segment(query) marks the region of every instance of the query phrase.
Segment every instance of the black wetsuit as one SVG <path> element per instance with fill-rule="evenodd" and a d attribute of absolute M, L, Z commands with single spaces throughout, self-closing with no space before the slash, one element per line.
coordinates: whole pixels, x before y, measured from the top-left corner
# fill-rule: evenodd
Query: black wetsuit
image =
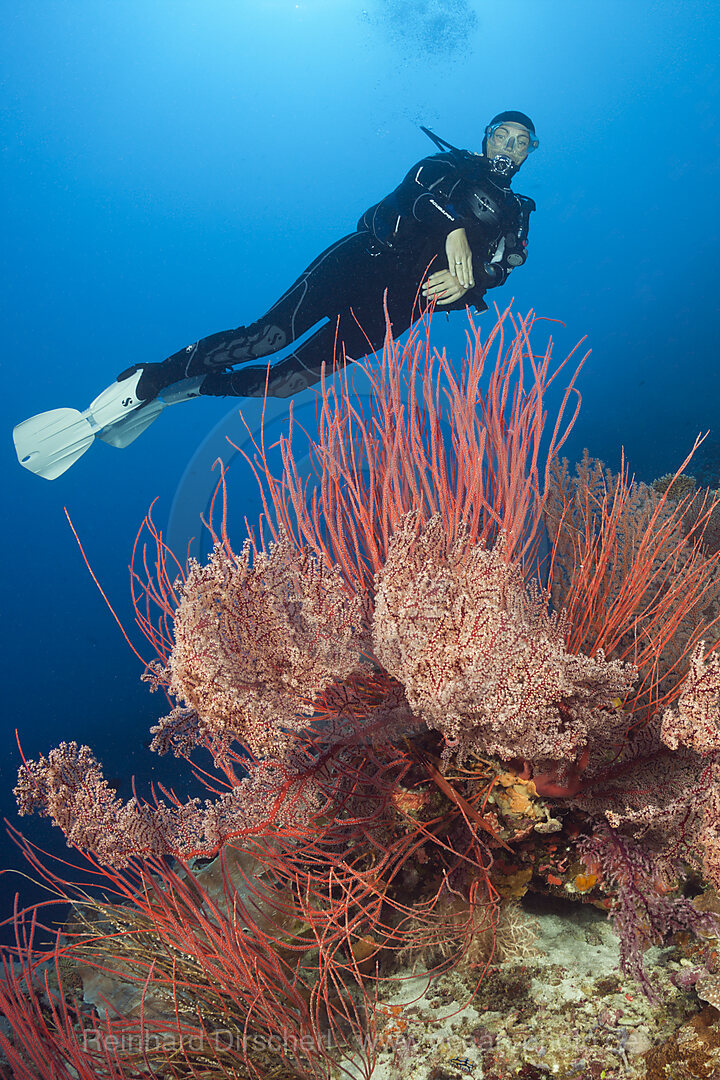
<path fill-rule="evenodd" d="M 474 287 L 458 301 L 438 308 L 447 311 L 471 306 L 485 311 L 484 291 L 503 283 L 511 269 L 525 261 L 529 213 L 536 208 L 532 200 L 511 192 L 508 180 L 497 174 L 484 155 L 455 150 L 432 155 L 415 164 L 398 188 L 363 214 L 356 231 L 332 244 L 303 273 L 287 292 L 255 323 L 209 335 L 158 364 L 144 365 L 137 393 L 142 399 L 154 397 L 165 387 L 181 379 L 206 373 L 199 393 L 214 395 L 257 396 L 265 394 L 267 363 L 252 364 L 292 343 L 325 317 L 330 320 L 269 371 L 268 395 L 285 398 L 320 380 L 323 361 L 329 373 L 335 356 L 360 358 L 383 346 L 386 329 L 384 296 L 387 289 L 387 309 L 394 336 L 398 337 L 422 314 L 424 303 L 420 287 L 428 272 L 447 268 L 445 243 L 448 233 L 463 226 L 473 255 Z M 234 365 L 250 365 L 233 372 Z"/>

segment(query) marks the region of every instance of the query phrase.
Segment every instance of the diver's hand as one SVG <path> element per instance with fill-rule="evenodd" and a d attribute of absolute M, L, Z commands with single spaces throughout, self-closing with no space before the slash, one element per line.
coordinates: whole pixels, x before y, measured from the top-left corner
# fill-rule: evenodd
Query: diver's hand
<path fill-rule="evenodd" d="M 473 259 L 471 251 L 464 228 L 460 228 L 448 233 L 445 247 L 449 271 L 456 276 L 461 285 L 466 289 L 474 286 L 474 280 L 472 263 Z"/>
<path fill-rule="evenodd" d="M 460 283 L 457 277 L 448 270 L 441 270 L 430 275 L 422 285 L 423 294 L 426 299 L 433 300 L 439 305 L 448 304 L 460 299 L 469 290 Z"/>

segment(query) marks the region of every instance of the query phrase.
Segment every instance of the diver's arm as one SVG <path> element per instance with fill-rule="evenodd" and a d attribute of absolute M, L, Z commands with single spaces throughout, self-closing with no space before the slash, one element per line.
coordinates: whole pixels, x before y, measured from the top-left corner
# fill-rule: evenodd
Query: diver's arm
<path fill-rule="evenodd" d="M 410 171 L 397 191 L 397 200 L 401 213 L 410 214 L 415 221 L 425 226 L 427 230 L 445 237 L 456 229 L 463 228 L 467 222 L 459 207 L 453 201 L 454 197 L 460 198 L 462 177 L 456 164 L 444 153 L 420 160 Z"/>
<path fill-rule="evenodd" d="M 382 200 L 368 209 L 359 220 L 357 228 L 369 232 L 382 249 L 389 249 L 417 242 L 417 225 L 422 232 L 437 240 L 439 247 L 452 232 L 471 224 L 471 219 L 466 219 L 458 206 L 453 203 L 453 197 L 460 204 L 462 177 L 457 166 L 447 154 L 439 154 L 422 159 L 414 165 L 397 188 Z"/>
<path fill-rule="evenodd" d="M 475 286 L 467 289 L 462 297 L 462 303 L 454 302 L 454 308 L 459 309 L 469 306 L 473 306 L 480 312 L 487 310 L 487 305 L 484 300 L 487 290 L 498 287 L 504 284 L 514 266 L 506 266 L 502 263 L 489 263 L 485 262 L 476 276 Z"/>
<path fill-rule="evenodd" d="M 467 294 L 457 295 L 457 288 L 451 288 L 445 283 L 448 300 L 437 299 L 438 304 L 456 303 L 463 298 L 465 304 L 477 303 L 484 310 L 483 296 L 487 290 L 503 285 L 511 272 L 526 262 L 530 214 L 537 208 L 535 202 L 526 196 L 516 195 L 515 200 L 519 207 L 519 213 L 494 248 L 495 253 L 491 261 L 484 261 L 474 272 L 470 244 L 465 227 L 460 227 L 447 234 L 445 245 L 449 272 L 454 275 Z M 476 232 L 470 231 L 474 243 L 478 243 L 487 260 L 491 258 L 485 244 L 478 240 Z"/>
<path fill-rule="evenodd" d="M 503 284 L 507 278 L 509 270 L 499 263 L 486 263 L 482 264 L 479 273 L 475 275 L 472 286 L 466 286 L 451 269 L 443 269 L 430 274 L 422 286 L 422 291 L 425 298 L 435 300 L 439 307 L 453 305 L 458 309 L 467 306 L 477 306 L 481 311 L 486 309 L 483 299 L 486 290 Z"/>
<path fill-rule="evenodd" d="M 470 306 L 480 313 L 487 310 L 487 304 L 483 301 L 484 291 L 477 287 L 465 290 L 449 271 L 439 271 L 429 277 L 423 287 L 424 298 L 434 301 L 438 309 L 445 311 L 464 310 Z"/>
<path fill-rule="evenodd" d="M 424 298 L 435 302 L 438 307 L 442 307 L 446 310 L 461 310 L 467 307 L 474 307 L 480 312 L 487 310 L 487 305 L 484 300 L 485 293 L 489 289 L 503 284 L 507 277 L 507 271 L 499 265 L 484 263 L 474 286 L 467 288 L 462 285 L 456 276 L 448 270 L 437 271 L 430 275 L 422 285 L 422 293 Z"/>
<path fill-rule="evenodd" d="M 437 271 L 428 277 L 423 286 L 423 295 L 446 310 L 459 310 L 473 305 L 478 311 L 488 310 L 484 298 L 486 291 L 504 284 L 512 270 L 524 264 L 527 257 L 527 242 L 529 215 L 535 208 L 535 203 L 527 197 L 517 196 L 521 203 L 521 213 L 516 225 L 505 233 L 502 239 L 502 249 L 498 244 L 494 261 L 484 261 L 474 270 L 471 265 L 473 283 L 464 288 L 467 277 L 463 281 L 453 273 L 457 257 L 453 243 L 463 244 L 473 258 L 465 228 L 459 228 L 447 235 L 445 248 L 448 259 L 448 270 Z M 490 255 L 485 248 L 486 260 Z"/>
<path fill-rule="evenodd" d="M 446 238 L 445 249 L 448 265 L 448 269 L 455 277 L 463 288 L 468 289 L 474 287 L 473 258 L 465 229 L 461 227 L 450 232 Z"/>
<path fill-rule="evenodd" d="M 477 275 L 472 272 L 472 255 L 464 228 L 450 235 L 446 242 L 446 253 L 448 257 L 448 268 L 436 271 L 428 276 L 422 287 L 423 296 L 446 308 L 459 309 L 466 306 L 475 306 L 480 310 L 486 309 L 483 299 L 486 290 L 503 284 L 507 277 L 509 271 L 499 263 L 483 263 Z M 458 243 L 457 251 L 467 250 L 468 263 L 457 264 L 456 249 L 450 244 L 451 238 Z M 472 278 L 469 285 L 466 268 L 469 265 Z M 457 265 L 457 273 L 453 268 Z"/>
<path fill-rule="evenodd" d="M 453 304 L 462 299 L 469 291 L 468 287 L 463 286 L 456 276 L 446 269 L 442 269 L 428 276 L 422 287 L 423 297 L 443 306 Z"/>

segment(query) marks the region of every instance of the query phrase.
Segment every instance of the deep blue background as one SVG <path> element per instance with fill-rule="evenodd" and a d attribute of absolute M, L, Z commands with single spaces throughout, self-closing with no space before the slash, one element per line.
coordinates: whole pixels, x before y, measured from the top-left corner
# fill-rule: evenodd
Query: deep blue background
<path fill-rule="evenodd" d="M 417 126 L 426 123 L 456 145 L 479 149 L 486 119 L 504 108 L 530 112 L 542 143 L 514 184 L 537 201 L 528 263 L 494 299 L 557 318 L 558 356 L 586 334 L 593 353 L 580 382 L 585 404 L 570 447 L 573 457 L 585 446 L 616 468 L 622 445 L 638 475 L 646 479 L 675 468 L 701 429 L 719 440 L 717 354 L 719 98 L 716 53 L 720 24 L 716 0 L 414 0 L 176 0 L 6 0 L 1 6 L 2 100 L 2 392 L 4 548 L 1 594 L 3 690 L 0 808 L 17 822 L 10 792 L 17 769 L 16 726 L 29 756 L 71 737 L 91 744 L 125 795 L 134 772 L 142 792 L 152 778 L 177 776 L 174 761 L 159 760 L 142 746 L 162 706 L 138 680 L 142 668 L 126 647 L 83 565 L 62 511 L 67 505 L 99 577 L 125 623 L 130 625 L 127 566 L 133 536 L 150 502 L 159 495 L 157 521 L 166 522 L 189 461 L 234 403 L 208 399 L 168 411 L 137 443 L 122 452 L 98 444 L 65 476 L 49 484 L 17 467 L 10 437 L 12 425 L 35 412 L 63 405 L 83 407 L 129 363 L 160 359 L 198 337 L 257 317 L 328 242 L 353 229 L 360 212 L 396 185 L 413 162 L 433 149 Z M 27 834 L 61 851 L 63 839 L 40 820 L 24 821 Z M 435 327 L 437 341 L 460 347 L 463 315 Z M 0 878 L 4 911 L 21 878 Z M 14 849 L 0 841 L 2 864 L 18 865 Z M 711 448 L 704 466 L 718 476 Z"/>

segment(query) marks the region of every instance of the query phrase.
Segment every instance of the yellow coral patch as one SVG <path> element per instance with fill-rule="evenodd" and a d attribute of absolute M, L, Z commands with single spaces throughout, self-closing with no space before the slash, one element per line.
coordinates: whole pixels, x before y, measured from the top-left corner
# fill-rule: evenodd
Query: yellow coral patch
<path fill-rule="evenodd" d="M 580 874 L 575 877 L 573 884 L 579 892 L 586 892 L 592 889 L 597 882 L 597 875 L 593 874 Z"/>
<path fill-rule="evenodd" d="M 512 813 L 522 815 L 534 816 L 535 811 L 533 806 L 525 791 L 519 791 L 515 787 L 509 794 L 509 808 Z"/>

